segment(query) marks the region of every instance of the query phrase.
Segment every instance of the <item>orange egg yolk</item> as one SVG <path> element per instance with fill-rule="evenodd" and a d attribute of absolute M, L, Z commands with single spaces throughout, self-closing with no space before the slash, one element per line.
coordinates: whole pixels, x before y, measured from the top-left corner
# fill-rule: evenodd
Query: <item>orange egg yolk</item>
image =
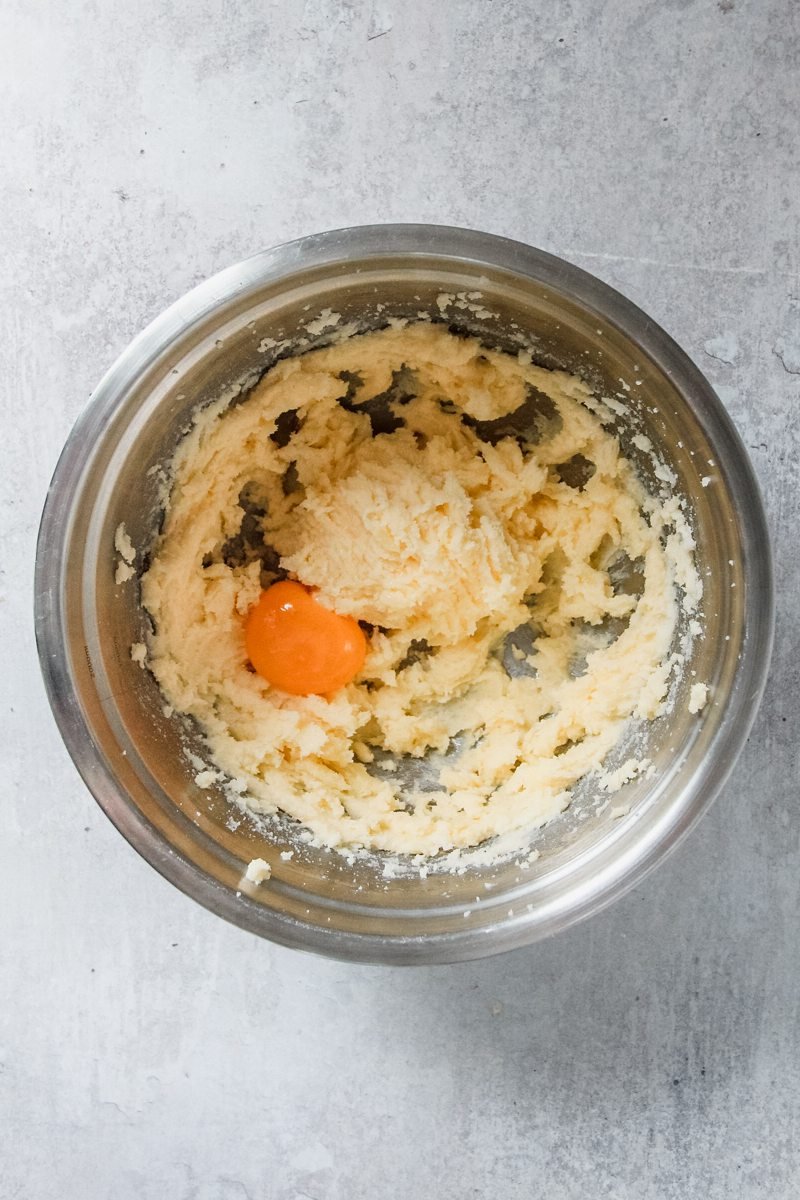
<path fill-rule="evenodd" d="M 363 665 L 366 653 L 366 638 L 356 620 L 348 616 L 342 616 L 319 604 L 309 590 L 299 583 L 287 580 L 275 583 L 263 592 L 247 617 L 245 633 L 247 654 L 255 671 L 276 688 L 295 695 L 330 694 L 352 681 Z"/>

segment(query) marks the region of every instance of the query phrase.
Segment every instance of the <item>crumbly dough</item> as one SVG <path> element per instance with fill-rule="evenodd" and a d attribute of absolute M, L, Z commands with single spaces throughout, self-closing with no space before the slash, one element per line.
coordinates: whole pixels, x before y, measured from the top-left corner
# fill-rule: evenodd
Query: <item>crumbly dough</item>
<path fill-rule="evenodd" d="M 666 698 L 677 603 L 669 545 L 675 522 L 644 492 L 613 436 L 590 410 L 591 392 L 581 380 L 453 335 L 440 325 L 422 322 L 359 336 L 277 363 L 243 403 L 206 408 L 174 455 L 172 488 L 164 528 L 142 583 L 142 601 L 154 620 L 148 660 L 170 706 L 200 722 L 215 767 L 229 775 L 254 811 L 281 810 L 309 828 L 317 844 L 431 855 L 546 823 L 569 803 L 571 785 L 603 762 L 632 716 L 652 718 Z M 362 675 L 330 698 L 279 693 L 247 667 L 243 620 L 262 587 L 284 572 L 318 590 L 319 601 L 366 623 L 370 645 Z M 415 792 L 397 782 L 397 758 L 444 755 L 432 782 Z M 619 562 L 634 563 L 637 586 L 617 586 Z M 536 430 L 531 441 L 521 435 L 522 422 Z"/>

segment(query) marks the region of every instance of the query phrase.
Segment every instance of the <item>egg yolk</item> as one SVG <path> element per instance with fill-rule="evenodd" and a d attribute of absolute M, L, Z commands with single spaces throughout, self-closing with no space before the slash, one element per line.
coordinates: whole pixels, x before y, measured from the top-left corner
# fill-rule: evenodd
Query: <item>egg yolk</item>
<path fill-rule="evenodd" d="M 299 583 L 287 580 L 275 583 L 263 592 L 247 617 L 245 635 L 247 654 L 257 673 L 278 689 L 296 695 L 329 694 L 351 682 L 363 665 L 366 653 L 366 638 L 356 620 L 348 616 L 342 616 L 319 604 L 309 590 Z"/>

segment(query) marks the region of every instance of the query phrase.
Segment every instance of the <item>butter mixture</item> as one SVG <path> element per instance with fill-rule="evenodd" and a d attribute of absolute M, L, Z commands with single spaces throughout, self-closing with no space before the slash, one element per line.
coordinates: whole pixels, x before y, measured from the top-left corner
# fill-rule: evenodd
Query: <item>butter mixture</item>
<path fill-rule="evenodd" d="M 614 438 L 591 410 L 591 391 L 581 380 L 453 335 L 440 325 L 421 323 L 365 334 L 277 363 L 242 403 L 205 408 L 175 454 L 165 525 L 142 583 L 142 601 L 154 620 L 147 661 L 172 709 L 195 718 L 205 734 L 211 760 L 255 812 L 282 811 L 308 828 L 317 844 L 423 855 L 478 845 L 498 835 L 538 827 L 566 808 L 573 784 L 601 765 L 632 717 L 653 718 L 666 697 L 677 608 L 674 511 L 647 496 Z M 329 697 L 288 695 L 254 674 L 245 649 L 244 620 L 264 588 L 287 576 L 313 589 L 320 604 L 360 622 L 369 639 L 366 660 L 356 679 Z M 424 762 L 418 785 L 399 784 L 398 764 L 406 755 Z"/>

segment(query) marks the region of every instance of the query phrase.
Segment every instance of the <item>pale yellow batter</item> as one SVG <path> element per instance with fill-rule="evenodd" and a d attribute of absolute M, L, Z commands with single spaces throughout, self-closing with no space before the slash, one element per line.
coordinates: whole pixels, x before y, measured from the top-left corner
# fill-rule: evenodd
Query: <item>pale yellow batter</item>
<path fill-rule="evenodd" d="M 319 844 L 429 855 L 543 824 L 568 805 L 571 785 L 602 762 L 632 716 L 653 717 L 665 698 L 677 608 L 666 518 L 646 496 L 616 442 L 586 406 L 591 392 L 577 377 L 542 369 L 426 322 L 356 337 L 277 364 L 242 404 L 205 409 L 176 453 L 165 527 L 142 585 L 143 601 L 155 624 L 147 659 L 170 705 L 201 723 L 214 764 L 236 782 L 255 811 L 282 810 L 308 827 Z M 332 698 L 291 696 L 273 689 L 247 667 L 243 617 L 279 570 L 319 590 L 318 600 L 367 624 L 370 645 L 362 675 Z M 411 794 L 393 782 L 394 756 L 444 753 L 455 745 L 431 789 Z M 638 563 L 639 587 L 616 587 L 614 572 L 623 555 Z M 535 445 L 520 437 L 522 423 L 536 429 Z"/>

